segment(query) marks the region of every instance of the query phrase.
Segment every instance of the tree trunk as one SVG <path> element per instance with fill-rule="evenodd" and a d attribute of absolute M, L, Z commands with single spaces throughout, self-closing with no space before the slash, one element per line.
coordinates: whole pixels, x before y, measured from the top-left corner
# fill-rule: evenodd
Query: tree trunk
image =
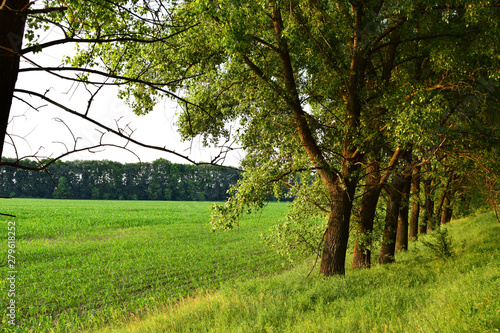
<path fill-rule="evenodd" d="M 332 208 L 325 237 L 325 241 L 322 256 L 320 270 L 320 274 L 325 276 L 340 275 L 345 275 L 345 262 L 349 232 L 350 217 L 353 203 L 352 200 L 355 190 L 355 183 L 348 183 L 345 191 L 339 183 L 335 187 L 335 193 L 333 193 L 333 199 Z"/>
<path fill-rule="evenodd" d="M 432 226 L 430 226 L 430 222 L 433 212 L 433 202 L 431 196 L 431 183 L 429 180 L 423 181 L 425 197 L 424 205 L 421 206 L 422 212 L 422 223 L 419 224 L 419 233 L 424 234 L 428 231 L 433 231 Z"/>
<path fill-rule="evenodd" d="M 351 265 L 352 268 L 371 268 L 371 253 L 370 246 L 372 241 L 371 236 L 378 201 L 382 187 L 380 185 L 380 178 L 379 165 L 378 161 L 374 161 L 367 164 L 367 177 L 365 185 L 359 213 L 359 228 L 357 238 L 355 244 L 352 264 Z"/>
<path fill-rule="evenodd" d="M 379 263 L 384 264 L 394 262 L 397 229 L 400 206 L 404 184 L 403 178 L 398 175 L 394 175 L 394 178 L 392 184 L 388 186 L 387 190 L 389 195 L 386 212 L 385 225 L 383 235 L 382 244 L 379 257 Z"/>
<path fill-rule="evenodd" d="M 26 16 L 19 14 L 19 11 L 27 6 L 28 0 L 7 0 L 4 7 L 0 11 L 0 71 L 1 75 L 0 84 L 0 159 L 3 154 L 3 150 L 13 96 L 19 69 L 19 52 L 21 51 L 25 25 L 26 20 Z"/>
<path fill-rule="evenodd" d="M 444 199 L 443 209 L 443 213 L 441 219 L 441 224 L 445 224 L 450 222 L 449 221 L 451 220 L 451 214 L 450 199 L 449 194 L 447 194 Z"/>
<path fill-rule="evenodd" d="M 435 229 L 434 211 L 434 202 L 432 199 L 432 183 L 429 183 L 428 186 L 426 185 L 425 192 L 425 209 L 427 213 L 427 232 L 432 231 Z"/>
<path fill-rule="evenodd" d="M 415 166 L 412 173 L 411 190 L 412 202 L 410 219 L 409 224 L 409 240 L 418 239 L 418 226 L 420 207 L 419 201 L 420 181 L 420 174 L 421 166 Z"/>
<path fill-rule="evenodd" d="M 447 190 L 445 189 L 441 195 L 438 203 L 436 207 L 434 216 L 433 223 L 432 224 L 434 228 L 439 227 L 442 218 L 443 206 L 445 199 Z"/>
<path fill-rule="evenodd" d="M 326 276 L 345 274 L 345 259 L 349 234 L 350 219 L 357 182 L 353 177 L 359 169 L 359 163 L 362 159 L 354 144 L 357 131 L 360 126 L 360 116 L 363 98 L 360 94 L 364 81 L 364 75 L 366 63 L 362 49 L 359 45 L 361 38 L 361 33 L 357 30 L 352 41 L 353 53 L 351 58 L 350 71 L 347 87 L 348 93 L 346 97 L 347 103 L 345 117 L 345 125 L 347 129 L 343 143 L 343 155 L 341 174 L 330 194 L 332 201 L 332 210 L 327 228 L 320 270 L 320 274 Z M 354 11 L 355 21 L 354 28 L 359 27 L 361 23 L 362 5 L 358 5 Z"/>
<path fill-rule="evenodd" d="M 451 206 L 447 209 L 449 209 L 449 213 L 447 214 L 447 218 L 446 223 L 449 223 L 453 217 L 453 208 L 452 210 Z"/>
<path fill-rule="evenodd" d="M 324 247 L 320 269 L 320 274 L 327 276 L 338 274 L 345 275 L 345 259 L 349 234 L 349 225 L 353 199 L 357 181 L 352 180 L 352 176 L 359 168 L 359 155 L 353 144 L 353 137 L 360 124 L 359 120 L 361 107 L 359 93 L 360 76 L 364 73 L 363 62 L 363 54 L 360 50 L 354 54 L 351 66 L 352 71 L 349 82 L 349 93 L 346 112 L 346 126 L 348 130 L 343 143 L 343 153 L 342 170 L 338 173 L 333 171 L 316 140 L 307 120 L 307 115 L 302 106 L 295 80 L 293 68 L 286 38 L 283 32 L 284 28 L 280 8 L 274 3 L 270 3 L 273 9 L 272 16 L 275 31 L 275 35 L 278 54 L 282 67 L 282 72 L 285 85 L 285 94 L 279 89 L 275 91 L 282 95 L 284 100 L 293 112 L 293 117 L 298 136 L 304 148 L 323 181 L 330 196 L 331 204 L 331 211 L 329 221 L 325 235 Z M 255 74 L 267 81 L 267 79 L 261 70 L 248 57 L 244 56 L 244 61 Z"/>
<path fill-rule="evenodd" d="M 455 177 L 454 175 L 451 175 L 447 180 L 444 186 L 443 192 L 441 194 L 440 199 L 436 208 L 435 212 L 435 216 L 433 220 L 435 226 L 440 226 L 438 225 L 442 224 L 443 218 L 443 210 L 446 209 L 442 206 L 448 206 L 449 204 L 449 198 L 448 200 L 448 204 L 444 203 L 449 196 L 451 191 L 450 186 L 450 185 Z"/>
<path fill-rule="evenodd" d="M 408 174 L 403 180 L 404 183 L 403 187 L 402 196 L 400 207 L 399 217 L 397 230 L 396 241 L 396 251 L 406 251 L 408 248 L 408 236 L 409 222 L 408 218 L 409 212 L 409 201 L 411 186 L 411 174 Z"/>

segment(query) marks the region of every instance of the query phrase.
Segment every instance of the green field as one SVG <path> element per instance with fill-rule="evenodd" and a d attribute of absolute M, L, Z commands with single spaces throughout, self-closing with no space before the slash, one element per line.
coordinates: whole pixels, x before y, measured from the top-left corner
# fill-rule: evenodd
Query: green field
<path fill-rule="evenodd" d="M 1 218 L 1 302 L 2 330 L 6 331 L 7 283 L 7 229 L 9 221 L 16 221 L 16 280 L 17 324 L 26 332 L 272 332 L 500 332 L 500 226 L 491 213 L 456 221 L 447 227 L 451 236 L 453 257 L 444 257 L 421 242 L 412 242 L 408 253 L 397 254 L 397 264 L 375 266 L 370 270 L 348 270 L 345 277 L 321 278 L 315 270 L 310 277 L 306 277 L 313 264 L 313 259 L 298 260 L 297 266 L 283 268 L 281 259 L 259 241 L 260 234 L 266 232 L 287 210 L 286 204 L 271 203 L 261 214 L 244 217 L 240 228 L 227 232 L 211 232 L 208 224 L 210 203 L 200 202 L 72 201 L 15 199 L 2 201 L 2 213 L 15 213 L 17 218 Z M 438 240 L 435 233 L 422 238 L 431 243 Z"/>
<path fill-rule="evenodd" d="M 241 228 L 225 232 L 211 232 L 209 225 L 210 203 L 204 202 L 103 201 L 3 199 L 1 213 L 15 214 L 16 218 L 1 217 L 1 262 L 2 278 L 0 286 L 2 293 L 1 304 L 2 326 L 6 326 L 6 297 L 7 248 L 7 221 L 16 221 L 16 256 L 17 322 L 20 327 L 38 332 L 54 330 L 58 331 L 75 332 L 81 329 L 98 328 L 109 322 L 119 322 L 142 316 L 151 311 L 197 291 L 218 288 L 222 283 L 266 275 L 282 270 L 282 259 L 259 241 L 260 234 L 267 231 L 286 210 L 286 204 L 274 204 L 262 214 L 242 219 Z"/>
<path fill-rule="evenodd" d="M 447 227 L 451 236 L 451 246 L 452 257 L 443 256 L 420 242 L 413 242 L 408 253 L 397 254 L 397 264 L 376 265 L 370 270 L 347 270 L 345 277 L 323 278 L 317 275 L 306 278 L 312 262 L 306 262 L 285 272 L 271 277 L 257 278 L 231 285 L 226 285 L 216 292 L 190 297 L 143 320 L 131 320 L 120 328 L 110 327 L 107 332 L 139 333 L 156 332 L 285 332 L 289 333 L 304 332 L 339 332 L 434 332 L 441 333 L 500 332 L 500 226 L 490 212 L 476 217 L 457 221 Z M 440 238 L 434 234 L 423 237 L 430 244 L 436 244 Z"/>

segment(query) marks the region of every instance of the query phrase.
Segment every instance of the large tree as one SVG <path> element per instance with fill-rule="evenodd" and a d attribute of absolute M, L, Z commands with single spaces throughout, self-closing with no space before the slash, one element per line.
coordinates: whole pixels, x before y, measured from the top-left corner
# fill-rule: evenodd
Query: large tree
<path fill-rule="evenodd" d="M 395 168 L 401 151 L 413 151 L 414 166 L 431 161 L 448 137 L 443 129 L 452 124 L 460 109 L 450 104 L 461 104 L 462 82 L 475 82 L 479 77 L 498 80 L 498 54 L 493 47 L 498 39 L 498 5 L 493 2 L 461 1 L 421 1 L 417 2 L 297 0 L 275 1 L 194 0 L 173 2 L 167 6 L 162 1 L 91 1 L 72 4 L 83 17 L 73 21 L 73 13 L 53 11 L 54 20 L 67 19 L 74 32 L 83 35 L 80 40 L 91 42 L 91 47 L 82 48 L 69 67 L 53 71 L 73 71 L 75 67 L 93 66 L 88 74 L 101 74 L 95 67 L 105 68 L 105 74 L 124 86 L 120 93 L 139 114 L 147 113 L 163 94 L 178 99 L 182 108 L 179 122 L 181 134 L 187 139 L 201 135 L 206 146 L 236 141 L 247 151 L 242 166 L 245 172 L 227 203 L 214 207 L 213 226 L 232 227 L 243 212 L 261 207 L 270 194 L 294 196 L 294 206 L 283 228 L 294 225 L 307 248 L 315 248 L 304 235 L 313 236 L 312 242 L 323 241 L 320 272 L 324 275 L 344 274 L 347 245 L 358 186 L 374 187 L 375 195 L 366 192 L 365 209 L 374 210 L 382 187 L 386 187 L 394 200 L 389 200 L 393 214 L 386 227 L 391 237 L 395 237 L 394 220 L 399 210 L 398 187 L 386 184 L 392 171 L 397 170 L 391 185 L 397 185 L 400 170 Z M 91 16 L 103 3 L 116 5 L 110 15 Z M 376 164 L 382 177 L 370 178 Z M 447 99 L 449 91 L 455 91 L 457 98 Z M 364 254 L 366 245 L 359 243 Z M 375 214 L 365 210 L 367 217 Z"/>
<path fill-rule="evenodd" d="M 99 115 L 101 106 L 95 102 L 97 96 L 107 92 L 110 86 L 118 87 L 121 95 L 127 95 L 127 86 L 133 83 L 143 86 L 143 93 L 134 108 L 140 108 L 158 92 L 182 99 L 173 93 L 171 87 L 175 90 L 175 81 L 185 78 L 181 75 L 173 82 L 166 82 L 155 79 L 147 80 L 142 76 L 145 71 L 160 71 L 140 55 L 143 45 L 166 45 L 172 26 L 176 24 L 170 15 L 171 5 L 162 1 L 122 0 L 65 1 L 53 0 L 2 0 L 0 4 L 0 86 L 0 156 L 4 156 L 4 143 L 15 145 L 16 161 L 0 161 L 0 165 L 14 165 L 22 168 L 43 169 L 51 163 L 70 154 L 86 150 L 94 152 L 99 148 L 109 146 L 129 150 L 131 142 L 141 146 L 176 155 L 192 163 L 197 163 L 186 155 L 168 148 L 170 143 L 153 142 L 149 143 L 134 139 L 132 126 L 116 121 L 116 126 L 109 126 L 109 120 Z M 93 142 L 81 142 L 77 130 L 80 126 L 70 125 L 62 120 L 74 142 L 63 142 L 67 150 L 57 155 L 50 150 L 42 156 L 36 149 L 29 157 L 40 160 L 44 157 L 51 157 L 35 166 L 20 162 L 25 156 L 16 150 L 16 138 L 20 133 L 8 133 L 9 123 L 14 115 L 11 109 L 14 98 L 39 112 L 43 112 L 42 106 L 48 105 L 71 117 L 76 117 L 96 128 Z M 88 96 L 87 100 L 78 105 L 68 105 L 68 100 L 58 96 L 45 81 L 40 81 L 36 88 L 27 88 L 18 82 L 18 76 L 27 76 L 45 72 L 49 77 L 82 87 L 76 94 Z M 62 46 L 67 45 L 65 51 L 73 54 L 60 54 L 60 64 L 49 66 L 38 62 L 36 54 Z M 98 51 L 113 44 L 115 61 L 125 65 L 111 67 L 99 57 Z M 225 153 L 214 157 L 212 163 L 216 164 Z M 121 137 L 122 141 L 106 140 L 111 136 Z M 180 32 L 190 27 L 176 25 Z M 76 56 L 71 51 L 74 47 L 77 51 Z M 89 50 L 93 50 L 92 55 L 87 57 Z"/>
<path fill-rule="evenodd" d="M 260 207 L 271 191 L 278 193 L 286 186 L 295 190 L 297 205 L 302 205 L 305 214 L 297 214 L 304 224 L 309 216 L 323 228 L 323 248 L 320 272 L 324 275 L 343 274 L 352 211 L 357 187 L 367 174 L 363 166 L 381 162 L 387 167 L 400 149 L 410 150 L 416 142 L 418 150 L 434 139 L 426 137 L 446 109 L 442 94 L 454 84 L 445 70 L 452 61 L 454 50 L 475 39 L 493 41 L 494 34 L 488 32 L 495 14 L 495 4 L 455 1 L 404 3 L 381 1 L 199 1 L 180 2 L 173 11 L 181 26 L 189 25 L 194 27 L 170 40 L 169 48 L 159 50 L 157 61 L 166 64 L 161 74 L 169 78 L 188 76 L 180 88 L 186 101 L 179 121 L 184 137 L 203 136 L 207 144 L 234 137 L 248 151 L 244 162 L 245 174 L 227 205 L 215 207 L 213 224 L 228 228 L 236 223 L 239 215 L 250 207 Z M 236 120 L 240 126 L 236 132 L 226 124 Z M 319 219 L 311 207 L 315 207 L 324 216 Z M 425 69 L 420 78 L 418 67 Z M 473 73 L 465 71 L 456 77 Z M 442 59 L 447 54 L 452 59 Z"/>

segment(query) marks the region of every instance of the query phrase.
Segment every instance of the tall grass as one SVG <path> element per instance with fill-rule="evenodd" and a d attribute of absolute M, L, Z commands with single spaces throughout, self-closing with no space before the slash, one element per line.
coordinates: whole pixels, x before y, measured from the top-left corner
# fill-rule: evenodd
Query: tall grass
<path fill-rule="evenodd" d="M 336 332 L 500 332 L 500 227 L 491 214 L 484 214 L 477 217 L 456 221 L 447 227 L 455 255 L 444 260 L 435 256 L 435 252 L 421 242 L 411 243 L 409 252 L 397 254 L 397 263 L 388 265 L 376 265 L 370 270 L 348 270 L 345 277 L 323 278 L 318 276 L 305 278 L 313 262 L 307 262 L 284 273 L 271 277 L 257 278 L 225 286 L 221 290 L 213 292 L 202 292 L 166 306 L 144 320 L 132 321 L 121 327 L 108 326 L 106 331 L 117 332 Z M 430 242 L 431 234 L 423 239 Z"/>

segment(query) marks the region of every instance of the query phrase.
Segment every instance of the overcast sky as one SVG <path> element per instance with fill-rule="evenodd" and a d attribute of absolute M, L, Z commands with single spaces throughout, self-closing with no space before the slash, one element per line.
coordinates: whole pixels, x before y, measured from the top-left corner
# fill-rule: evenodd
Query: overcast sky
<path fill-rule="evenodd" d="M 65 144 L 70 150 L 74 144 L 73 135 L 80 138 L 77 144 L 79 148 L 97 143 L 101 135 L 93 124 L 88 123 L 36 97 L 30 97 L 24 94 L 16 94 L 35 107 L 43 106 L 36 111 L 25 103 L 15 99 L 11 111 L 11 121 L 7 132 L 13 136 L 19 157 L 37 154 L 41 157 L 55 157 L 66 151 Z M 200 140 L 182 143 L 175 127 L 177 103 L 167 100 L 161 102 L 151 113 L 144 116 L 136 116 L 116 95 L 116 88 L 106 88 L 98 94 L 90 110 L 89 116 L 115 129 L 117 119 L 122 126 L 129 124 L 134 131 L 133 138 L 149 144 L 168 148 L 197 161 L 208 161 L 217 154 L 218 150 L 202 148 Z M 42 72 L 27 72 L 19 74 L 16 88 L 30 90 L 43 94 L 48 91 L 46 96 L 80 112 L 86 111 L 89 94 L 83 86 Z M 69 159 L 105 159 L 123 162 L 139 162 L 135 155 L 125 150 L 114 148 L 106 148 L 105 152 L 94 153 L 74 153 Z M 34 55 L 30 54 L 26 56 L 40 65 L 49 66 L 60 66 L 62 56 L 71 52 L 73 46 L 52 47 Z M 128 147 L 136 153 L 142 161 L 152 161 L 159 158 L 164 158 L 176 163 L 189 163 L 171 154 L 130 145 Z M 6 143 L 3 156 L 16 157 L 13 145 Z M 240 153 L 235 153 L 224 163 L 236 166 L 241 157 Z M 122 143 L 125 141 L 114 139 L 112 134 L 106 134 L 106 143 Z M 22 60 L 22 67 L 29 67 L 26 60 Z M 71 128 L 73 134 L 66 128 L 65 123 Z M 63 123 L 56 119 L 63 119 Z M 71 75 L 63 72 L 64 75 Z"/>

